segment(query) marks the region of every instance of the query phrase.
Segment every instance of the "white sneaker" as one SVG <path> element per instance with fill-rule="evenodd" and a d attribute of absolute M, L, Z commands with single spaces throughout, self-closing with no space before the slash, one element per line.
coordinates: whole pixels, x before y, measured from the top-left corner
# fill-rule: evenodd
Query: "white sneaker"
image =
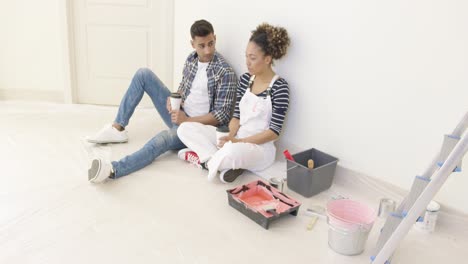
<path fill-rule="evenodd" d="M 105 127 L 100 130 L 97 134 L 91 137 L 86 138 L 88 142 L 93 143 L 103 144 L 108 143 L 123 143 L 128 141 L 128 137 L 127 132 L 126 130 L 120 131 L 111 125 L 106 125 Z"/>
<path fill-rule="evenodd" d="M 99 158 L 95 158 L 92 162 L 91 166 L 88 171 L 88 181 L 95 183 L 100 183 L 108 179 L 111 174 L 111 170 L 112 166 L 111 164 L 103 161 Z"/>

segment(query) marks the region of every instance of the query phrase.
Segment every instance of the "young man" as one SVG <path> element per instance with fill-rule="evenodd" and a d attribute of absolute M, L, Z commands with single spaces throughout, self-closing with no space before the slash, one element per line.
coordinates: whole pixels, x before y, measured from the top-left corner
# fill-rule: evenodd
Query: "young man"
<path fill-rule="evenodd" d="M 224 125 L 229 122 L 231 110 L 234 102 L 237 82 L 237 78 L 233 69 L 215 49 L 216 37 L 212 26 L 207 20 L 198 20 L 191 27 L 191 44 L 194 50 L 187 58 L 183 69 L 183 77 L 177 92 L 181 95 L 183 108 L 179 110 L 171 110 L 169 97 L 171 93 L 168 89 L 150 69 L 141 69 L 136 72 L 128 89 L 122 100 L 114 123 L 105 127 L 94 136 L 87 139 L 90 143 L 121 143 L 129 140 L 125 129 L 135 109 L 145 92 L 149 95 L 159 114 L 169 129 L 160 132 L 148 142 L 138 151 L 119 160 L 108 163 L 99 158 L 93 159 L 91 166 L 88 171 L 88 181 L 98 183 L 110 178 L 115 179 L 129 174 L 143 168 L 151 163 L 160 155 L 169 150 L 178 150 L 186 147 L 177 136 L 177 127 L 184 122 L 197 122 L 210 125 Z"/>

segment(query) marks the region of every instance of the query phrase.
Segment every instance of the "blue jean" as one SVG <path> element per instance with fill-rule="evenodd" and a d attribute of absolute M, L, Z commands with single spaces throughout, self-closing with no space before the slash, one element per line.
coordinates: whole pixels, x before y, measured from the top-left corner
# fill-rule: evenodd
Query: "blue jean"
<path fill-rule="evenodd" d="M 167 98 L 170 96 L 170 91 L 154 73 L 148 69 L 139 69 L 135 74 L 128 89 L 121 102 L 115 122 L 125 128 L 128 124 L 130 119 L 133 114 L 135 109 L 141 100 L 145 92 L 149 95 L 157 111 L 165 123 L 170 128 L 167 130 L 163 130 L 146 143 L 141 149 L 134 153 L 125 157 L 118 161 L 113 161 L 112 164 L 115 174 L 113 178 L 117 178 L 124 176 L 141 169 L 152 163 L 157 157 L 169 150 L 177 150 L 186 147 L 177 136 L 177 128 L 179 127 L 171 122 L 171 117 L 167 110 L 166 105 Z"/>

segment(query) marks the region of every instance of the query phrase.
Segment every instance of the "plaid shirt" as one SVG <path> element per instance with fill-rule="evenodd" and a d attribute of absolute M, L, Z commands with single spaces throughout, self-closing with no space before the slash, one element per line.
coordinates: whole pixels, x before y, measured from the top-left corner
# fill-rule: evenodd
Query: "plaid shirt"
<path fill-rule="evenodd" d="M 210 104 L 209 111 L 215 118 L 218 122 L 218 125 L 225 125 L 230 121 L 232 109 L 235 102 L 237 79 L 236 75 L 233 69 L 219 53 L 215 52 L 213 59 L 209 63 L 206 70 L 208 81 L 208 93 Z M 184 65 L 182 80 L 177 91 L 181 94 L 183 102 L 189 96 L 193 81 L 196 75 L 198 67 L 198 56 L 196 52 L 192 52 L 188 57 Z"/>

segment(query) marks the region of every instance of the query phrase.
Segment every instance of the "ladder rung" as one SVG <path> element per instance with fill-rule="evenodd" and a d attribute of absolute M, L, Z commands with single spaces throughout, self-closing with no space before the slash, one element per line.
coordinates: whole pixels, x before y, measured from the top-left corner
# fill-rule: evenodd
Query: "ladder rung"
<path fill-rule="evenodd" d="M 445 135 L 442 147 L 440 151 L 435 157 L 423 174 L 425 176 L 416 176 L 414 180 L 409 193 L 399 206 L 396 212 L 390 214 L 381 230 L 376 246 L 372 252 L 370 260 L 374 262 L 389 264 L 395 249 L 397 248 L 398 244 L 411 227 L 414 218 L 418 223 L 424 220 L 420 215 L 416 220 L 417 213 L 422 214 L 430 200 L 450 175 L 453 172 L 461 172 L 462 159 L 468 150 L 468 133 L 464 133 L 468 127 L 468 112 L 466 112 L 463 118 L 452 133 L 451 135 Z M 441 167 L 438 171 L 436 167 Z M 433 182 L 430 180 L 434 176 Z M 453 168 L 453 171 L 448 170 Z"/>
<path fill-rule="evenodd" d="M 453 171 L 454 172 L 461 172 L 462 171 L 460 167 L 458 166 L 456 166 Z M 444 163 L 445 162 L 438 162 L 437 165 L 438 167 L 442 167 Z"/>

